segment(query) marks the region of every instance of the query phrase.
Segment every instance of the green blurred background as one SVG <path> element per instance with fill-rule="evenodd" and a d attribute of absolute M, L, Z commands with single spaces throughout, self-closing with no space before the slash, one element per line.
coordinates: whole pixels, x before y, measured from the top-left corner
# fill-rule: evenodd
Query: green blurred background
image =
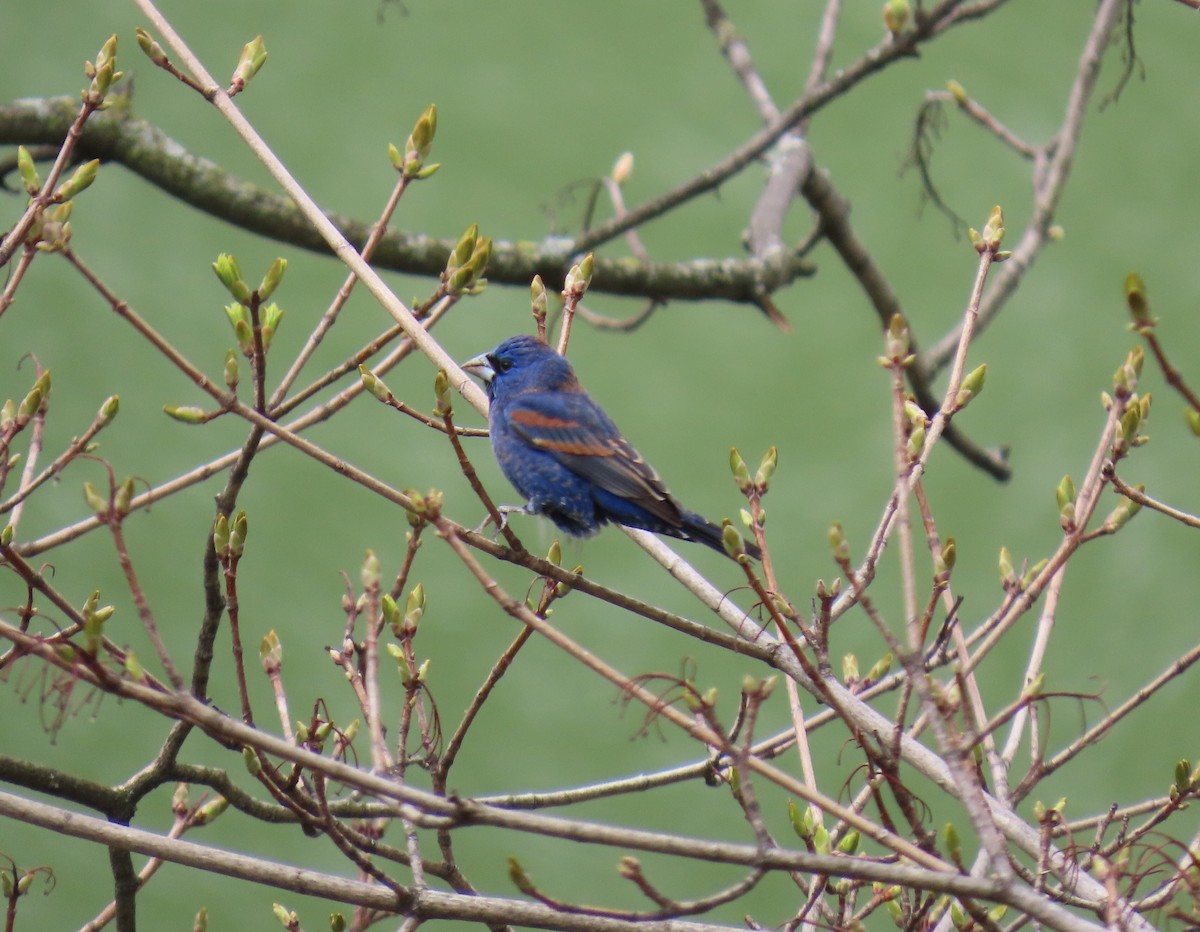
<path fill-rule="evenodd" d="M 454 238 L 471 222 L 496 240 L 533 240 L 579 227 L 581 188 L 630 150 L 637 166 L 624 192 L 630 205 L 656 196 L 722 158 L 758 127 L 756 116 L 692 3 L 260 3 L 166 3 L 163 11 L 218 77 L 230 72 L 243 42 L 263 33 L 271 60 L 238 103 L 322 207 L 370 221 L 394 182 L 385 146 L 402 142 L 425 105 L 438 104 L 437 175 L 404 198 L 395 223 L 406 230 Z M 1196 312 L 1197 17 L 1176 3 L 1137 6 L 1135 76 L 1116 103 L 1092 108 L 1059 219 L 1064 229 L 970 356 L 989 365 L 987 389 L 959 423 L 979 444 L 1011 446 L 1014 478 L 1001 486 L 942 448 L 927 480 L 940 531 L 959 540 L 955 588 L 969 627 L 1000 601 L 996 556 L 1002 544 L 1032 564 L 1060 539 L 1053 488 L 1065 472 L 1081 479 L 1104 421 L 1098 398 L 1131 345 L 1120 286 L 1127 270 L 1142 273 L 1173 360 L 1200 385 L 1200 319 Z M 685 503 L 717 520 L 739 506 L 725 463 L 732 444 L 752 460 L 776 443 L 781 463 L 768 503 L 775 564 L 791 598 L 807 606 L 816 578 L 833 578 L 825 530 L 838 519 L 860 555 L 892 485 L 888 401 L 877 319 L 831 249 L 817 249 L 818 274 L 775 296 L 796 330 L 784 336 L 752 308 L 675 303 L 632 334 L 599 333 L 580 322 L 571 349 L 580 376 Z M 915 173 L 900 174 L 922 93 L 956 79 L 1017 133 L 1038 144 L 1058 126 L 1094 4 L 1015 0 L 981 23 L 960 27 L 822 112 L 811 126 L 812 152 L 853 206 L 853 224 L 897 290 L 919 340 L 928 346 L 961 316 L 975 268 L 974 252 L 922 198 Z M 57 258 L 38 260 L 0 326 L 0 397 L 20 397 L 32 381 L 29 352 L 55 374 L 46 450 L 53 456 L 113 393 L 123 406 L 99 449 L 117 471 L 156 485 L 241 442 L 245 428 L 229 419 L 192 429 L 166 419 L 162 405 L 206 403 L 176 370 L 154 354 Z M 365 547 L 378 551 L 387 577 L 403 555 L 404 514 L 289 450 L 266 452 L 241 497 L 253 528 L 241 575 L 245 640 L 252 646 L 272 627 L 282 635 L 293 718 L 306 718 L 319 696 L 342 723 L 356 715 L 351 695 L 323 649 L 341 636 L 342 571 L 356 579 Z M 232 251 L 251 280 L 278 254 L 292 261 L 277 299 L 287 312 L 274 355 L 294 353 L 344 276 L 335 262 L 250 236 L 170 199 L 120 167 L 107 167 L 76 207 L 74 247 L 103 279 L 193 360 L 217 375 L 231 338 L 210 261 Z M 1068 576 L 1047 666 L 1047 689 L 1102 693 L 1111 708 L 1193 643 L 1199 586 L 1197 535 L 1147 513 L 1116 538 L 1084 548 Z M 622 711 L 614 691 L 535 638 L 487 706 L 455 772 L 459 793 L 492 794 L 570 786 L 691 761 L 696 747 L 672 732 L 639 736 L 640 715 Z M 258 184 L 271 182 L 215 111 L 139 55 L 132 30 L 147 25 L 127 3 L 53 3 L 0 5 L 0 98 L 78 93 L 83 64 L 114 31 L 135 84 L 134 109 L 191 150 Z M 1197 756 L 1196 683 L 1188 676 L 1038 792 L 1048 802 L 1067 794 L 1071 818 L 1165 792 L 1176 758 Z M 92 701 L 53 738 L 42 727 L 40 672 L 28 665 L 0 685 L 0 749 L 107 782 L 122 781 L 157 751 L 166 725 L 140 710 Z M 430 539 L 416 571 L 430 598 L 417 648 L 433 660 L 432 685 L 448 730 L 516 629 Z M 199 563 L 218 479 L 129 521 L 130 548 L 168 642 L 186 664 L 202 609 Z M 366 398 L 311 438 L 397 487 L 445 488 L 450 516 L 470 526 L 481 520 L 445 442 Z M 458 837 L 464 871 L 483 893 L 512 894 L 503 858 L 516 853 L 546 892 L 591 903 L 642 905 L 614 873 L 614 853 L 473 829 Z M 728 719 L 749 665 L 577 596 L 557 607 L 554 621 L 626 673 L 678 672 L 684 657 L 696 658 L 700 683 L 719 687 Z M 307 928 L 321 928 L 328 905 L 167 865 L 141 899 L 143 928 L 185 928 L 203 904 L 214 928 L 273 928 L 272 900 L 300 910 Z M 1029 167 L 953 115 L 933 158 L 944 197 L 977 227 L 998 202 L 1014 234 L 1029 217 Z M 94 914 L 110 896 L 104 851 L 4 823 L 0 853 L 56 869 L 57 888 L 22 902 L 18 928 L 71 928 Z M 763 175 L 754 167 L 709 196 L 640 231 L 655 260 L 734 256 Z M 729 4 L 779 105 L 802 89 L 822 3 Z M 1200 509 L 1195 450 L 1178 402 L 1148 365 L 1143 388 L 1157 395 L 1149 445 L 1123 471 L 1180 508 Z M 692 785 L 581 809 L 585 817 L 750 841 L 728 792 Z M 611 530 L 566 552 L 595 578 L 690 617 L 705 617 L 624 535 Z M 52 555 L 56 582 L 77 603 L 98 587 L 119 609 L 114 636 L 150 657 L 106 536 L 94 533 Z M 455 309 L 436 333 L 460 360 L 530 327 L 527 290 L 495 288 Z M 232 814 L 193 839 L 336 872 L 347 869 L 330 845 L 278 826 L 253 834 Z M 80 484 L 106 481 L 100 463 L 79 462 L 24 514 L 19 537 L 30 539 L 85 516 Z M 1027 619 L 981 673 L 985 701 L 995 709 L 1017 697 L 1033 621 Z M 331 365 L 387 324 L 383 311 L 360 293 L 313 363 Z M 849 64 L 883 35 L 878 2 L 847 4 L 834 65 Z M 796 891 L 778 878 L 714 920 L 780 923 L 795 909 Z M 645 858 L 668 894 L 696 896 L 735 873 L 691 867 L 685 873 Z M 834 654 L 857 652 L 865 670 L 882 650 L 865 617 L 852 614 L 835 629 Z M 829 793 L 858 762 L 839 734 L 821 733 L 815 748 Z M 1095 703 L 1055 703 L 1047 746 L 1057 748 L 1102 713 Z M 432 403 L 432 369 L 419 359 L 387 379 L 396 395 L 426 410 Z M 194 735 L 183 758 L 240 770 L 240 761 Z M 740 577 L 721 557 L 693 547 L 685 554 L 722 586 Z M 479 440 L 475 459 L 498 500 L 514 498 Z M 143 803 L 138 825 L 168 827 L 169 792 Z M 877 582 L 876 602 L 898 623 L 894 566 Z M 615 317 L 634 313 L 639 304 L 596 295 L 588 306 Z M 1106 56 L 1099 98 L 1116 89 L 1123 48 Z M 429 293 L 430 281 L 389 276 L 401 298 Z M 514 594 L 529 586 L 528 573 L 488 566 Z M 24 198 L 0 197 L 0 228 L 19 217 Z M 0 575 L 0 607 L 24 599 L 13 577 Z M 785 724 L 782 693 L 770 704 L 762 733 Z M 808 212 L 798 207 L 785 232 L 796 241 L 807 233 Z M 231 679 L 213 685 L 217 705 L 237 708 Z M 552 535 L 519 518 L 526 542 L 544 547 Z M 765 793 L 770 821 L 783 833 L 782 799 Z M 266 684 L 254 683 L 262 722 L 269 722 Z"/>

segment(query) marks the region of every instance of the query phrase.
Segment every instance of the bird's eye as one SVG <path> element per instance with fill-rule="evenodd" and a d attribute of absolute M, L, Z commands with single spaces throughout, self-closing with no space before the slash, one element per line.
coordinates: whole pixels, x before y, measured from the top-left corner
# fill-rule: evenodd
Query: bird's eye
<path fill-rule="evenodd" d="M 498 373 L 503 373 L 512 368 L 513 363 L 510 358 L 490 356 L 488 357 L 494 371 Z"/>

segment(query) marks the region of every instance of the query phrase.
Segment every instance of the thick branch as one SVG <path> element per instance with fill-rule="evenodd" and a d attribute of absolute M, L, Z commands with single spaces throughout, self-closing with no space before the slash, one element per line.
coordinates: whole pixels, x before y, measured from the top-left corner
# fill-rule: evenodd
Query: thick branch
<path fill-rule="evenodd" d="M 82 158 L 99 158 L 120 163 L 168 193 L 212 215 L 249 231 L 314 252 L 329 253 L 328 243 L 288 198 L 238 180 L 213 162 L 193 154 L 149 122 L 133 114 L 127 103 L 95 115 L 85 124 L 77 149 Z M 812 266 L 794 254 L 784 253 L 767 262 L 751 259 L 697 259 L 670 264 L 597 257 L 590 292 L 668 300 L 720 300 L 754 304 L 800 277 L 813 274 Z M 536 274 L 552 288 L 560 288 L 579 250 L 571 238 L 551 238 L 534 245 L 495 241 L 487 273 L 489 282 L 527 287 Z M 58 144 L 63 140 L 77 111 L 77 101 L 63 97 L 17 101 L 0 107 L 0 144 Z M 376 267 L 437 278 L 442 272 L 456 240 L 392 231 L 382 237 L 372 262 Z M 370 236 L 370 223 L 330 213 L 328 217 L 359 250 Z"/>

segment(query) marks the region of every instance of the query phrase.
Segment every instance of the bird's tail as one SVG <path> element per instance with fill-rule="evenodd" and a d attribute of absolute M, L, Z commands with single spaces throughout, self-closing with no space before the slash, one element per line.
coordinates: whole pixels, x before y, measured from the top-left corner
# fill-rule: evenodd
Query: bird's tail
<path fill-rule="evenodd" d="M 726 554 L 723 539 L 723 528 L 696 513 L 684 510 L 681 517 L 679 537 L 704 544 L 721 553 Z M 761 560 L 761 551 L 751 540 L 745 540 L 744 545 L 746 552 L 754 559 Z"/>

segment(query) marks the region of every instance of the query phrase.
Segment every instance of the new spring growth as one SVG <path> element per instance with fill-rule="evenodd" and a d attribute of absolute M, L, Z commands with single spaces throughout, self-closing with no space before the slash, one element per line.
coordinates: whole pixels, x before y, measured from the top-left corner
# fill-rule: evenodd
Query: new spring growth
<path fill-rule="evenodd" d="M 74 171 L 69 179 L 62 184 L 54 194 L 54 200 L 60 203 L 69 201 L 91 185 L 95 181 L 100 163 L 100 159 L 94 159 L 78 166 Z"/>
<path fill-rule="evenodd" d="M 105 99 L 110 88 L 123 77 L 123 73 L 115 70 L 116 55 L 118 42 L 115 33 L 106 41 L 97 54 L 95 62 L 85 62 L 85 74 L 91 81 L 89 88 L 81 93 L 82 100 L 88 105 L 100 110 L 106 109 L 111 102 Z"/>
<path fill-rule="evenodd" d="M 991 253 L 994 261 L 1005 261 L 1012 253 L 998 251 L 1005 233 L 1003 214 L 998 204 L 992 209 L 982 234 L 972 228 L 967 231 L 972 244 L 979 254 Z"/>
<path fill-rule="evenodd" d="M 27 194 L 31 197 L 35 196 L 40 192 L 42 184 L 39 173 L 37 171 L 33 157 L 25 146 L 19 146 L 17 154 L 17 165 L 22 182 Z"/>
<path fill-rule="evenodd" d="M 1185 411 L 1185 415 L 1188 426 L 1195 436 L 1200 437 L 1200 411 L 1194 408 L 1190 408 Z"/>
<path fill-rule="evenodd" d="M 895 36 L 901 32 L 909 21 L 911 10 L 908 0 L 886 0 L 883 9 L 883 17 L 885 26 L 891 35 Z"/>
<path fill-rule="evenodd" d="M 486 280 L 480 277 L 485 270 L 491 255 L 492 242 L 491 238 L 478 236 L 478 225 L 472 224 L 467 229 L 451 252 L 442 276 L 447 293 L 453 295 L 464 294 L 478 294 L 486 285 Z"/>
<path fill-rule="evenodd" d="M 100 408 L 98 414 L 98 419 L 100 426 L 107 426 L 116 416 L 119 410 L 119 396 L 113 395 L 106 399 Z"/>
<path fill-rule="evenodd" d="M 170 63 L 166 54 L 159 44 L 143 28 L 137 27 L 135 33 L 139 47 L 156 67 L 165 67 Z"/>
<path fill-rule="evenodd" d="M 578 301 L 586 292 L 590 285 L 594 268 L 594 259 L 593 254 L 589 253 L 578 263 L 571 268 L 567 275 L 563 292 L 564 299 Z"/>
<path fill-rule="evenodd" d="M 259 653 L 260 659 L 264 672 L 269 675 L 278 674 L 282 666 L 282 643 L 276 631 L 272 629 L 261 640 Z"/>
<path fill-rule="evenodd" d="M 545 321 L 547 312 L 547 293 L 545 285 L 539 274 L 535 275 L 531 284 L 531 296 L 532 316 L 539 325 Z"/>
<path fill-rule="evenodd" d="M 778 464 L 778 454 L 777 447 L 773 445 L 764 453 L 756 473 L 754 483 L 759 495 L 764 495 L 769 489 L 769 485 Z"/>
<path fill-rule="evenodd" d="M 418 583 L 408 594 L 405 606 L 405 612 L 402 624 L 402 633 L 410 637 L 415 633 L 424 613 L 426 605 L 425 591 L 422 584 Z"/>
<path fill-rule="evenodd" d="M 968 101 L 968 96 L 962 84 L 956 80 L 951 80 L 947 82 L 946 89 L 954 99 L 956 104 L 963 107 Z"/>
<path fill-rule="evenodd" d="M 269 350 L 273 337 L 279 326 L 284 312 L 276 303 L 273 302 L 260 310 L 261 330 L 261 338 L 264 353 Z"/>
<path fill-rule="evenodd" d="M 615 162 L 610 174 L 611 180 L 619 186 L 625 183 L 631 176 L 634 166 L 634 157 L 632 153 L 627 151 L 621 154 Z"/>
<path fill-rule="evenodd" d="M 48 398 L 51 387 L 51 375 L 50 370 L 46 370 L 39 376 L 34 385 L 17 407 L 15 419 L 16 427 L 19 430 L 25 427 L 29 422 L 44 406 Z"/>
<path fill-rule="evenodd" d="M 450 388 L 449 377 L 445 371 L 439 369 L 435 377 L 435 403 L 434 414 L 443 418 L 452 413 L 452 399 Z"/>
<path fill-rule="evenodd" d="M 828 541 L 835 560 L 840 564 L 849 562 L 850 554 L 847 541 L 841 523 L 835 521 L 830 527 L 828 533 Z"/>
<path fill-rule="evenodd" d="M 245 541 L 248 534 L 248 519 L 245 510 L 239 510 L 229 525 L 228 551 L 230 556 L 234 558 L 240 558 L 244 550 Z"/>
<path fill-rule="evenodd" d="M 1144 335 L 1150 333 L 1158 322 L 1150 313 L 1147 293 L 1142 278 L 1135 272 L 1130 272 L 1125 279 L 1125 294 L 1128 307 L 1133 319 L 1130 329 L 1137 333 Z"/>
<path fill-rule="evenodd" d="M 1128 354 L 1126 359 L 1114 374 L 1113 381 L 1114 392 L 1119 397 L 1126 397 L 1134 391 L 1141 374 L 1144 362 L 1144 351 L 1139 347 L 1134 347 Z"/>
<path fill-rule="evenodd" d="M 880 365 L 885 368 L 890 368 L 896 364 L 906 368 L 914 362 L 916 356 L 909 354 L 910 344 L 910 334 L 905 318 L 900 314 L 894 314 L 889 322 L 885 336 L 885 355 L 878 358 Z"/>
<path fill-rule="evenodd" d="M 358 369 L 361 381 L 365 388 L 379 401 L 386 403 L 393 397 L 385 383 L 380 379 L 366 366 L 360 365 Z"/>
<path fill-rule="evenodd" d="M 1135 515 L 1142 509 L 1142 503 L 1124 497 L 1120 502 L 1106 518 L 1103 524 L 1103 529 L 1110 533 L 1117 531 L 1122 527 Z M 1144 493 L 1146 485 L 1140 484 L 1134 487 L 1137 492 Z"/>
<path fill-rule="evenodd" d="M 436 134 L 437 120 L 436 106 L 431 104 L 418 119 L 412 132 L 406 140 L 404 152 L 400 152 L 394 144 L 389 144 L 388 151 L 393 165 L 407 180 L 418 180 L 429 178 L 440 166 L 440 162 L 425 167 L 424 161 L 428 156 Z"/>
<path fill-rule="evenodd" d="M 228 94 L 233 96 L 245 89 L 249 81 L 254 77 L 264 64 L 268 56 L 261 34 L 260 35 L 244 45 L 237 64 L 231 78 Z"/>
<path fill-rule="evenodd" d="M 1075 509 L 1076 491 L 1073 481 L 1069 475 L 1065 475 L 1056 488 L 1056 497 L 1059 513 L 1060 524 L 1064 530 L 1071 530 L 1075 525 L 1075 519 L 1076 513 Z"/>
<path fill-rule="evenodd" d="M 379 589 L 381 574 L 381 564 L 374 550 L 366 549 L 363 562 L 360 572 L 360 578 L 364 591 L 368 592 Z"/>
<path fill-rule="evenodd" d="M 843 681 L 847 686 L 851 687 L 859 681 L 860 677 L 860 673 L 858 661 L 856 655 L 852 654 L 845 654 L 842 659 L 842 673 Z"/>
<path fill-rule="evenodd" d="M 242 277 L 242 273 L 235 257 L 228 254 L 220 254 L 212 264 L 212 268 L 222 284 L 236 301 L 243 305 L 250 304 L 252 292 Z"/>
<path fill-rule="evenodd" d="M 131 477 L 127 477 L 118 488 L 114 497 L 114 510 L 118 516 L 124 517 L 129 513 L 134 492 L 134 479 Z"/>
<path fill-rule="evenodd" d="M 1010 550 L 1006 547 L 1001 547 L 999 555 L 998 564 L 1002 585 L 1007 589 L 1016 582 L 1016 578 Z"/>
<path fill-rule="evenodd" d="M 726 554 L 739 562 L 747 562 L 749 558 L 745 551 L 744 541 L 740 533 L 726 518 L 722 526 L 722 543 Z"/>
<path fill-rule="evenodd" d="M 284 929 L 300 929 L 300 920 L 297 912 L 289 911 L 283 904 L 277 902 L 272 904 L 272 910 L 276 919 Z"/>
<path fill-rule="evenodd" d="M 85 481 L 83 485 L 83 493 L 87 504 L 90 509 L 99 516 L 105 515 L 108 510 L 108 500 L 102 496 L 91 482 Z"/>
<path fill-rule="evenodd" d="M 984 386 L 987 370 L 987 364 L 982 364 L 965 376 L 955 398 L 955 407 L 960 410 L 966 406 L 972 398 L 979 394 Z"/>
<path fill-rule="evenodd" d="M 1149 437 L 1140 434 L 1140 429 L 1149 415 L 1152 396 L 1148 394 L 1139 398 L 1136 394 L 1131 396 L 1120 421 L 1119 431 L 1113 442 L 1113 455 L 1117 457 L 1122 456 L 1131 448 L 1140 446 L 1148 442 Z"/>
<path fill-rule="evenodd" d="M 748 494 L 753 487 L 747 464 L 736 447 L 732 447 L 730 453 L 730 469 L 738 489 L 744 494 Z"/>
<path fill-rule="evenodd" d="M 265 274 L 256 292 L 259 301 L 266 301 L 275 290 L 281 282 L 287 267 L 287 260 L 278 256 L 273 262 Z"/>
<path fill-rule="evenodd" d="M 952 537 L 947 537 L 935 559 L 935 572 L 938 577 L 948 577 L 953 568 L 956 561 L 956 539 Z"/>

